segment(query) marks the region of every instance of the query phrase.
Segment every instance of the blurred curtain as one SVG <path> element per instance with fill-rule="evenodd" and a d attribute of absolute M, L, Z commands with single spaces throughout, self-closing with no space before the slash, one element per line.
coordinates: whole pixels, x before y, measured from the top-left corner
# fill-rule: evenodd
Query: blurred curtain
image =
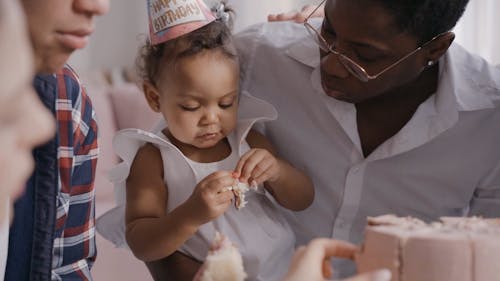
<path fill-rule="evenodd" d="M 464 15 L 455 28 L 456 38 L 457 42 L 459 43 L 470 51 L 483 57 L 494 64 L 500 64 L 500 0 L 470 0 Z"/>

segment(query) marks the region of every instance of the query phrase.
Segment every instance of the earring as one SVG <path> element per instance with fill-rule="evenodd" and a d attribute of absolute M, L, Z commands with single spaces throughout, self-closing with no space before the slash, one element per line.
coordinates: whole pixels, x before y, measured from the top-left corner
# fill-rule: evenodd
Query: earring
<path fill-rule="evenodd" d="M 429 67 L 432 66 L 435 62 L 431 60 L 430 59 L 427 63 L 428 68 Z"/>

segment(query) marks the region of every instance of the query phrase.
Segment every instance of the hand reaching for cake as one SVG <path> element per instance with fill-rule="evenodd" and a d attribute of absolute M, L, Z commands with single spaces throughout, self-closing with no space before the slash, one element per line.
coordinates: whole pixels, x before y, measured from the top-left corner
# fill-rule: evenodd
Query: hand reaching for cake
<path fill-rule="evenodd" d="M 333 271 L 330 265 L 330 258 L 335 257 L 353 259 L 355 254 L 358 250 L 357 247 L 349 243 L 337 240 L 322 238 L 312 240 L 307 246 L 299 247 L 294 256 L 288 273 L 283 281 L 300 281 L 304 280 L 317 281 L 323 281 L 332 277 Z M 355 276 L 343 281 L 388 281 L 392 278 L 389 270 L 379 270 L 372 272 Z"/>

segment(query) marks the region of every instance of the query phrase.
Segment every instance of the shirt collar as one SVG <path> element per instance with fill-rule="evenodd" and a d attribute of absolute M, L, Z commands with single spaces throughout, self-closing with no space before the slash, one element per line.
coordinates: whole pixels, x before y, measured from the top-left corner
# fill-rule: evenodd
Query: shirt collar
<path fill-rule="evenodd" d="M 454 43 L 440 60 L 440 75 L 438 88 L 434 99 L 435 103 L 431 107 L 426 109 L 433 111 L 448 110 L 452 107 L 459 111 L 470 111 L 490 108 L 494 108 L 496 103 L 500 103 L 500 69 L 489 64 L 483 59 L 468 53 L 459 45 Z M 293 44 L 286 50 L 286 54 L 293 59 L 314 69 L 319 68 L 320 62 L 319 50 L 316 44 L 313 40 L 306 40 L 302 39 Z"/>
<path fill-rule="evenodd" d="M 453 93 L 459 111 L 471 111 L 491 108 L 495 108 L 495 100 L 498 102 L 500 98 L 500 70 L 491 65 L 481 58 L 467 52 L 464 48 L 457 44 L 452 44 L 445 56 L 441 60 L 442 68 L 437 95 L 438 98 L 446 93 Z"/>
<path fill-rule="evenodd" d="M 482 59 L 470 54 L 457 44 L 452 44 L 449 50 L 440 60 L 439 82 L 437 92 L 419 106 L 413 117 L 398 134 L 388 140 L 370 155 L 370 159 L 378 159 L 397 154 L 413 149 L 431 140 L 450 128 L 459 121 L 459 112 L 479 110 L 493 108 L 500 103 L 500 70 L 490 65 Z M 325 105 L 339 123 L 358 149 L 361 150 L 355 119 L 355 107 L 351 104 L 346 103 L 326 96 L 321 86 L 321 80 L 319 72 L 320 60 L 317 47 L 314 41 L 301 39 L 287 49 L 287 55 L 293 59 L 311 68 L 311 82 L 314 89 L 325 101 Z"/>

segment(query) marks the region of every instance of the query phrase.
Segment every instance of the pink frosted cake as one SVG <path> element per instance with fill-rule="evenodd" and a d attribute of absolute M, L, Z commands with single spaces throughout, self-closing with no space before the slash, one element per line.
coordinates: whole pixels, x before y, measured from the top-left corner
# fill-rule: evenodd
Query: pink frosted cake
<path fill-rule="evenodd" d="M 408 217 L 403 218 L 392 215 L 386 215 L 368 219 L 368 225 L 365 231 L 365 240 L 356 260 L 358 272 L 362 273 L 385 267 L 392 272 L 392 281 L 500 281 L 500 219 L 462 218 L 441 218 L 440 222 L 427 224 L 417 219 Z"/>

